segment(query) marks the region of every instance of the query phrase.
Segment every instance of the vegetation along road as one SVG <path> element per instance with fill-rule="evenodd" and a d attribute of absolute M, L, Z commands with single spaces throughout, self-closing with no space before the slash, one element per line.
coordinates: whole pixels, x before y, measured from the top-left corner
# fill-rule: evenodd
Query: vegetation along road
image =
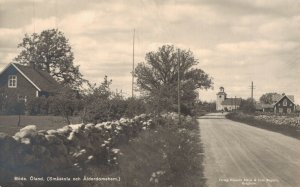
<path fill-rule="evenodd" d="M 293 187 L 300 186 L 300 141 L 296 139 L 277 133 L 254 127 L 244 124 L 225 119 L 224 114 L 218 113 L 211 113 L 199 119 L 201 138 L 203 143 L 205 155 L 204 166 L 205 169 L 204 174 L 207 179 L 207 185 L 212 187 L 219 186 L 225 187 L 228 186 L 278 186 Z"/>

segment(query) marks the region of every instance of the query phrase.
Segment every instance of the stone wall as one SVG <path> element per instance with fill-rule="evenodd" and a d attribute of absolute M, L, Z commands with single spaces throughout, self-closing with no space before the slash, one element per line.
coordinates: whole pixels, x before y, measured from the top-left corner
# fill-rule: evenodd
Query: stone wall
<path fill-rule="evenodd" d="M 129 139 L 136 136 L 138 132 L 154 126 L 149 116 L 143 114 L 132 119 L 121 119 L 117 121 L 105 122 L 98 124 L 84 124 L 68 125 L 56 130 L 37 130 L 35 125 L 30 125 L 23 128 L 13 136 L 9 136 L 0 132 L 0 185 L 10 184 L 14 176 L 34 176 L 38 177 L 55 176 L 79 176 L 86 166 L 92 163 L 106 164 L 111 165 L 117 165 L 117 157 L 120 152 L 115 146 L 122 143 L 126 143 Z M 22 182 L 19 184 L 22 186 Z"/>

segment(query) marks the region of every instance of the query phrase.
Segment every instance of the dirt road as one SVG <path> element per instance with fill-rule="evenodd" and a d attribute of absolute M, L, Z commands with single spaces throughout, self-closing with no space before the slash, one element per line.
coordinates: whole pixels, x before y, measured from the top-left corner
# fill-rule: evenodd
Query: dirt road
<path fill-rule="evenodd" d="M 252 186 L 255 187 L 261 186 L 290 187 L 300 187 L 300 141 L 296 139 L 277 133 L 257 128 L 240 123 L 225 119 L 224 115 L 217 113 L 202 116 L 199 120 L 201 139 L 204 147 L 205 157 L 204 164 L 205 170 L 204 174 L 207 179 L 207 186 L 212 187 Z"/>

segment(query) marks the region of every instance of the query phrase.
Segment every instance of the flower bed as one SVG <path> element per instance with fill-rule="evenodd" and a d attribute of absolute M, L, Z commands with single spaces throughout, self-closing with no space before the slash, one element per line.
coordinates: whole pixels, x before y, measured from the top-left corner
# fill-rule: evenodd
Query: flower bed
<path fill-rule="evenodd" d="M 271 123 L 275 125 L 286 126 L 298 128 L 300 128 L 300 117 L 290 117 L 286 116 L 264 115 L 260 115 L 253 117 L 256 119 L 265 121 Z"/>

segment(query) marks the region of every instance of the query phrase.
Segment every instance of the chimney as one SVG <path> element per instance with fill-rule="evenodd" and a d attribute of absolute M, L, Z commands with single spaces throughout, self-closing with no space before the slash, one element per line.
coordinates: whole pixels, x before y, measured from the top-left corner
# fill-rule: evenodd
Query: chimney
<path fill-rule="evenodd" d="M 285 93 L 282 93 L 282 96 L 285 96 Z"/>

